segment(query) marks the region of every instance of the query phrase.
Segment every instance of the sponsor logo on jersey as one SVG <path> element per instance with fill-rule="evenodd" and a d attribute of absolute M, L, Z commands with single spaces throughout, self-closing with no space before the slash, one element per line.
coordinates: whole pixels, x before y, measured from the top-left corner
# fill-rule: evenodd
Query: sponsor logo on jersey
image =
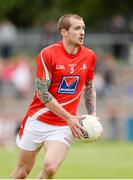
<path fill-rule="evenodd" d="M 85 64 L 83 64 L 83 70 L 87 69 L 87 65 Z"/>
<path fill-rule="evenodd" d="M 68 67 L 76 67 L 78 65 L 76 64 L 68 64 Z"/>
<path fill-rule="evenodd" d="M 58 89 L 58 93 L 65 94 L 75 94 L 79 80 L 80 77 L 78 76 L 63 76 L 62 81 L 61 79 L 61 83 Z"/>
<path fill-rule="evenodd" d="M 79 69 L 83 71 L 86 70 L 87 70 L 87 65 L 83 63 L 81 68 Z"/>
<path fill-rule="evenodd" d="M 65 66 L 61 64 L 57 64 L 56 66 L 56 70 L 64 70 L 65 68 Z"/>

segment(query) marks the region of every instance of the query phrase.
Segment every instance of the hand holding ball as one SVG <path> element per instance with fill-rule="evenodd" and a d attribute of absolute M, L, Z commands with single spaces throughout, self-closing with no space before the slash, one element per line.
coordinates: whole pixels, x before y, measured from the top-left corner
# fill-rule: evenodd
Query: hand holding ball
<path fill-rule="evenodd" d="M 82 134 L 81 141 L 88 143 L 90 143 L 98 140 L 101 139 L 103 131 L 103 128 L 99 120 L 96 120 L 98 119 L 94 116 L 90 115 L 84 115 L 83 117 L 85 118 L 81 120 L 79 120 L 79 124 L 85 129 L 85 131 L 81 130 Z"/>

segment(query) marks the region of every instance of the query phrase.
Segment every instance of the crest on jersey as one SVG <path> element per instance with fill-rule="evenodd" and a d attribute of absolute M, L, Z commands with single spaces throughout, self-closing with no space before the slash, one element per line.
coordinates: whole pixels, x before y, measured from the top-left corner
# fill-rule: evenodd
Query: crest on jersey
<path fill-rule="evenodd" d="M 79 80 L 79 76 L 63 76 L 63 79 L 62 77 L 61 83 L 58 89 L 58 93 L 65 94 L 75 94 Z"/>

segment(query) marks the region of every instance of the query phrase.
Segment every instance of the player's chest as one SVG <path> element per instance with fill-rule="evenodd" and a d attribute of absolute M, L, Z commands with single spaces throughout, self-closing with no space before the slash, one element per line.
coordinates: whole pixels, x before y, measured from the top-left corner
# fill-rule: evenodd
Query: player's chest
<path fill-rule="evenodd" d="M 52 74 L 56 76 L 72 75 L 80 75 L 78 76 L 86 75 L 86 74 L 88 70 L 89 65 L 86 59 L 84 58 L 78 59 L 74 58 L 76 59 L 64 59 L 60 57 L 57 62 L 55 62 Z"/>

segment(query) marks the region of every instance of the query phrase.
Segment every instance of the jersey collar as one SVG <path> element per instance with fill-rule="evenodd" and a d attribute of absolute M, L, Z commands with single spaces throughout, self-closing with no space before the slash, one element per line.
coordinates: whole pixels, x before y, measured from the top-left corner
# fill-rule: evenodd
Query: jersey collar
<path fill-rule="evenodd" d="M 80 54 L 81 50 L 81 47 L 79 48 L 77 53 L 75 54 L 70 54 L 65 50 L 64 45 L 62 41 L 58 42 L 61 44 L 61 48 L 62 48 L 64 54 L 69 57 L 71 58 L 75 58 L 76 57 Z"/>

